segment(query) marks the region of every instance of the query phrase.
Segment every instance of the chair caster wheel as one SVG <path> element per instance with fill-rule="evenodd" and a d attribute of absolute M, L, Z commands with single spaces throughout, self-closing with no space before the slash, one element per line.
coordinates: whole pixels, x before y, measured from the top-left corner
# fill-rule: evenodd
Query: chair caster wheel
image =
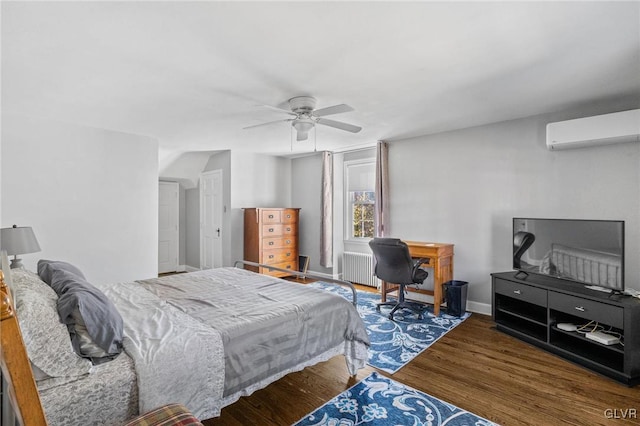
<path fill-rule="evenodd" d="M 380 306 L 376 306 L 376 311 L 379 312 L 380 312 Z"/>
<path fill-rule="evenodd" d="M 393 321 L 394 320 L 393 315 L 389 315 L 388 318 Z"/>

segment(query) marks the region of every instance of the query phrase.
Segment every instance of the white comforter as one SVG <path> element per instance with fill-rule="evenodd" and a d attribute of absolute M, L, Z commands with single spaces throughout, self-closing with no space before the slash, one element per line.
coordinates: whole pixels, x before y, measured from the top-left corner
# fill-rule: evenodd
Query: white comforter
<path fill-rule="evenodd" d="M 177 402 L 184 404 L 199 418 L 203 419 L 219 416 L 224 386 L 224 351 L 221 336 L 217 331 L 177 309 L 146 290 L 136 283 L 121 283 L 103 287 L 104 292 L 113 301 L 124 320 L 124 346 L 127 353 L 133 358 L 137 374 L 140 412 L 145 412 L 168 403 Z"/>

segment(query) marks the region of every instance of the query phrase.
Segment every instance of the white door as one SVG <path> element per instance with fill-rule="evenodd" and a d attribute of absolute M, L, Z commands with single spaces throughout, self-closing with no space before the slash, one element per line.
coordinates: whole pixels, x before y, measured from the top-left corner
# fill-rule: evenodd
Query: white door
<path fill-rule="evenodd" d="M 178 183 L 174 182 L 159 182 L 159 232 L 158 261 L 158 272 L 161 273 L 177 271 L 178 263 Z"/>
<path fill-rule="evenodd" d="M 202 173 L 200 177 L 201 232 L 201 269 L 208 269 L 222 267 L 222 240 L 223 194 L 223 188 L 222 181 L 223 177 L 222 170 L 216 170 L 208 172 Z"/>

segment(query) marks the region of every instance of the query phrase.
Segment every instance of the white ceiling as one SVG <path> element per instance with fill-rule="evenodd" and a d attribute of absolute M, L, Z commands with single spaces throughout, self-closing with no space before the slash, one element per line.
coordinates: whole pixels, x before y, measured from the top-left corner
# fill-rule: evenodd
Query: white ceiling
<path fill-rule="evenodd" d="M 364 127 L 357 135 L 318 125 L 315 141 L 318 149 L 340 150 L 370 144 L 378 140 L 393 140 L 564 109 L 594 101 L 640 94 L 640 2 L 227 2 L 2 2 L 2 109 L 7 112 L 47 118 L 158 138 L 162 165 L 183 152 L 233 149 L 281 155 L 292 155 L 291 130 L 287 122 L 243 131 L 246 126 L 289 117 L 258 105 L 265 104 L 286 108 L 289 97 L 312 94 L 320 108 L 346 102 L 356 111 L 328 117 Z M 313 133 L 309 142 L 293 142 L 293 153 L 314 150 Z"/>

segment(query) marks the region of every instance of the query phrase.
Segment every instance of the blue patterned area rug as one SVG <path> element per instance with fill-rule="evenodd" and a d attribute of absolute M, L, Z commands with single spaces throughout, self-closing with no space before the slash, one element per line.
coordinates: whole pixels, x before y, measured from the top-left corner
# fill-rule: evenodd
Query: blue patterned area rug
<path fill-rule="evenodd" d="M 363 380 L 331 400 L 321 407 L 297 422 L 294 426 L 316 426 L 325 425 L 329 426 L 380 425 L 466 426 L 470 425 L 479 426 L 492 426 L 496 424 L 422 392 L 380 375 L 375 372 Z"/>
<path fill-rule="evenodd" d="M 445 314 L 441 311 L 438 317 L 433 314 L 433 308 L 430 304 L 423 315 L 423 319 L 419 320 L 417 315 L 407 310 L 396 311 L 393 322 L 387 318 L 391 307 L 382 307 L 381 312 L 376 312 L 376 304 L 380 302 L 380 294 L 363 291 L 357 291 L 358 311 L 365 323 L 371 341 L 368 364 L 383 371 L 393 374 L 444 335 L 470 316 L 468 312 L 461 318 Z M 349 289 L 321 282 L 315 282 L 308 285 L 328 291 L 339 294 L 351 301 L 352 293 Z"/>

